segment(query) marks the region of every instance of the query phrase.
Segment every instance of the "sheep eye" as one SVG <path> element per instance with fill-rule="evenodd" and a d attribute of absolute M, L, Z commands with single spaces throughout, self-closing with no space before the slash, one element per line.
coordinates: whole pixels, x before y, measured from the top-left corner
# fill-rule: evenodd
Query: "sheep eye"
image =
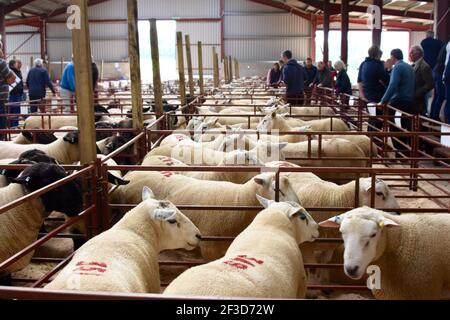
<path fill-rule="evenodd" d="M 383 196 L 383 193 L 381 192 L 376 192 L 376 195 L 379 196 Z"/>
<path fill-rule="evenodd" d="M 175 219 L 170 219 L 166 221 L 170 223 L 170 224 L 174 224 L 178 221 Z"/>
<path fill-rule="evenodd" d="M 376 233 L 375 233 L 371 235 L 370 238 L 374 238 L 376 235 Z"/>
<path fill-rule="evenodd" d="M 306 220 L 306 215 L 304 213 L 300 213 L 299 216 L 300 219 L 302 220 Z"/>

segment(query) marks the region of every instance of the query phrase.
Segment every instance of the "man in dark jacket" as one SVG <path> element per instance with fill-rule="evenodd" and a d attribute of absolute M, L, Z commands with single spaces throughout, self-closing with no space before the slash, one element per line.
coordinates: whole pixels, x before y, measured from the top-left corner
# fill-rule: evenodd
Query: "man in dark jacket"
<path fill-rule="evenodd" d="M 415 74 L 415 90 L 414 101 L 415 109 L 419 111 L 421 114 L 426 115 L 427 111 L 427 106 L 428 100 L 425 99 L 426 95 L 433 89 L 434 85 L 433 80 L 432 71 L 430 67 L 426 62 L 423 57 L 423 49 L 419 46 L 413 46 L 410 50 L 410 59 L 413 63 L 412 67 L 414 68 Z"/>
<path fill-rule="evenodd" d="M 0 41 L 0 115 L 5 115 L 5 104 L 8 100 L 9 92 L 10 85 L 14 83 L 16 78 L 15 74 L 9 69 L 8 64 L 4 59 L 3 46 Z M 0 116 L 0 129 L 6 129 L 6 117 Z M 0 140 L 5 140 L 5 135 L 0 133 Z"/>
<path fill-rule="evenodd" d="M 441 40 L 437 39 L 434 38 L 434 32 L 430 30 L 431 31 L 427 31 L 425 39 L 421 41 L 421 46 L 424 52 L 424 57 L 423 57 L 425 61 L 430 67 L 432 69 L 435 67 L 438 55 L 439 55 L 440 50 L 444 44 Z"/>
<path fill-rule="evenodd" d="M 446 123 L 450 125 L 450 54 L 447 54 L 447 59 L 448 63 L 446 64 L 443 76 L 443 81 L 445 88 L 446 102 L 444 112 L 445 110 Z"/>
<path fill-rule="evenodd" d="M 440 121 L 440 113 L 442 105 L 445 99 L 445 87 L 443 81 L 443 75 L 445 68 L 446 52 L 446 46 L 442 46 L 442 47 L 438 56 L 436 64 L 433 70 L 433 77 L 435 89 L 434 92 L 434 97 L 432 102 L 431 109 L 430 117 L 435 120 Z"/>
<path fill-rule="evenodd" d="M 305 71 L 303 67 L 296 60 L 292 58 L 292 51 L 287 50 L 282 53 L 282 58 L 284 65 L 282 71 L 282 80 L 286 86 L 286 96 L 288 103 L 295 105 L 304 105 L 304 85 Z"/>
<path fill-rule="evenodd" d="M 385 92 L 389 81 L 389 74 L 385 69 L 383 64 L 380 60 L 381 56 L 381 51 L 378 46 L 371 46 L 368 51 L 368 56 L 360 65 L 357 79 L 359 90 L 359 95 L 361 99 L 369 103 L 379 103 Z M 382 122 L 374 119 L 370 119 L 368 130 L 371 131 L 381 130 Z M 376 109 L 376 116 L 382 116 L 384 112 L 380 109 Z"/>
<path fill-rule="evenodd" d="M 320 61 L 317 66 L 317 72 L 315 77 L 311 85 L 309 86 L 313 85 L 318 87 L 331 88 L 332 86 L 332 82 L 331 73 L 329 69 L 325 63 L 321 61 Z"/>
<path fill-rule="evenodd" d="M 43 66 L 43 59 L 36 59 L 34 62 L 35 67 L 30 70 L 27 77 L 26 84 L 29 90 L 30 110 L 32 112 L 37 112 L 37 105 L 42 104 L 41 100 L 46 97 L 46 86 L 50 89 L 55 96 L 56 92 L 50 79 L 50 77 L 47 71 Z M 41 111 L 45 111 L 43 107 Z"/>
<path fill-rule="evenodd" d="M 20 104 L 23 100 L 24 89 L 23 82 L 23 77 L 21 72 L 18 66 L 18 62 L 15 60 L 9 60 L 9 67 L 15 74 L 20 80 L 20 82 L 17 82 L 13 89 L 10 91 L 9 98 L 9 102 L 11 103 L 9 107 L 9 114 L 20 114 Z M 10 118 L 10 127 L 18 127 L 18 118 L 14 117 L 15 118 Z"/>

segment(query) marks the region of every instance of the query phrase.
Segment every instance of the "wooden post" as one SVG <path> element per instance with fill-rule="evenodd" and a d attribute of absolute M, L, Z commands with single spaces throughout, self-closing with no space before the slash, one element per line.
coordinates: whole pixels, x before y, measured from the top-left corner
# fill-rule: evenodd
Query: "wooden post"
<path fill-rule="evenodd" d="M 187 60 L 188 74 L 188 79 L 189 91 L 191 99 L 193 98 L 195 94 L 194 89 L 193 70 L 192 65 L 191 46 L 190 41 L 190 36 L 185 34 L 186 59 Z"/>
<path fill-rule="evenodd" d="M 233 59 L 230 55 L 229 57 L 229 67 L 230 83 L 233 79 Z"/>
<path fill-rule="evenodd" d="M 60 80 L 62 80 L 62 77 L 64 69 L 64 59 L 65 58 L 61 57 L 60 62 Z"/>
<path fill-rule="evenodd" d="M 329 0 L 324 0 L 323 3 L 323 12 L 324 16 L 323 21 L 323 26 L 324 40 L 323 47 L 323 61 L 326 65 L 327 64 L 329 59 L 329 44 L 328 37 L 329 39 L 330 18 L 330 11 Z"/>
<path fill-rule="evenodd" d="M 240 77 L 239 63 L 237 59 L 235 57 L 234 61 L 235 69 L 235 78 L 237 79 L 241 78 Z"/>
<path fill-rule="evenodd" d="M 214 88 L 215 88 L 219 87 L 220 83 L 219 74 L 219 68 L 218 55 L 216 51 L 215 47 L 212 48 L 213 58 L 213 84 Z"/>
<path fill-rule="evenodd" d="M 80 9 L 80 21 L 81 19 L 80 29 L 74 28 L 72 31 L 72 44 L 74 59 L 74 63 L 76 86 L 76 95 L 79 135 L 79 139 L 78 143 L 80 152 L 80 161 L 82 165 L 94 162 L 96 161 L 96 138 L 94 122 L 94 111 L 92 67 L 89 28 L 87 12 L 87 0 L 72 0 L 72 5 L 77 5 Z"/>
<path fill-rule="evenodd" d="M 378 27 L 374 25 L 372 31 L 372 44 L 377 46 L 380 47 L 381 47 L 381 40 L 382 28 L 376 28 Z M 375 19 L 379 18 L 381 23 L 382 23 L 382 16 L 383 0 L 373 0 L 373 5 L 379 7 L 380 11 L 380 17 L 375 17 Z"/>
<path fill-rule="evenodd" d="M 30 62 L 29 63 L 30 69 L 34 67 L 34 57 L 32 56 L 30 56 Z"/>
<path fill-rule="evenodd" d="M 342 1 L 341 4 L 341 59 L 346 65 L 348 62 L 348 42 L 349 20 L 349 6 L 348 1 Z"/>
<path fill-rule="evenodd" d="M 100 73 L 100 81 L 103 81 L 104 77 L 104 61 L 102 58 L 101 62 Z"/>
<path fill-rule="evenodd" d="M 137 24 L 138 17 L 137 0 L 127 0 L 128 28 L 128 41 L 129 61 L 130 67 L 131 89 L 132 117 L 133 129 L 143 129 L 143 118 L 142 105 L 141 84 L 140 61 L 138 25 Z M 101 79 L 103 76 L 103 61 L 102 59 L 101 70 Z"/>
<path fill-rule="evenodd" d="M 225 56 L 223 60 L 223 68 L 225 83 L 229 83 L 228 65 L 228 58 Z"/>
<path fill-rule="evenodd" d="M 178 61 L 179 83 L 179 91 L 181 103 L 182 106 L 186 105 L 186 95 L 184 67 L 183 45 L 182 38 L 182 32 L 177 32 L 176 37 L 177 41 L 176 46 L 177 44 L 177 57 Z"/>
<path fill-rule="evenodd" d="M 205 93 L 204 86 L 203 71 L 203 67 L 202 48 L 202 42 L 200 41 L 199 40 L 197 44 L 198 48 L 198 73 L 199 77 L 200 95 L 202 95 L 202 97 Z"/>
<path fill-rule="evenodd" d="M 158 37 L 157 32 L 156 19 L 150 19 L 150 32 L 151 52 L 153 76 L 154 99 L 155 105 L 155 111 L 158 117 L 164 113 L 163 106 L 162 88 L 161 81 L 160 69 L 159 58 Z M 157 128 L 161 128 L 162 123 L 159 123 Z"/>

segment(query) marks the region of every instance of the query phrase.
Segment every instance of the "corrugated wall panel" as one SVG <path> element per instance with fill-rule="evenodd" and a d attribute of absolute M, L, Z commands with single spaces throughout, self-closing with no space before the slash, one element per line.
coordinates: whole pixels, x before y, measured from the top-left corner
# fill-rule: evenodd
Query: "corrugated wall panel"
<path fill-rule="evenodd" d="M 16 34 L 7 36 L 7 40 L 6 45 L 7 51 L 7 55 L 12 55 L 15 51 L 15 54 L 32 54 L 36 56 L 40 56 L 40 39 L 39 34 Z"/>
<path fill-rule="evenodd" d="M 220 0 L 190 0 L 186 1 L 172 0 L 166 0 L 162 1 L 156 0 L 138 0 L 139 14 L 139 19 L 147 19 L 151 18 L 162 19 L 171 19 L 175 17 L 190 18 L 194 17 L 197 18 L 217 18 L 219 15 Z"/>
<path fill-rule="evenodd" d="M 88 14 L 90 19 L 127 19 L 127 0 L 110 0 L 110 1 L 92 6 L 90 6 L 88 10 Z"/>
<path fill-rule="evenodd" d="M 191 42 L 201 41 L 206 44 L 220 44 L 220 22 L 177 22 L 176 26 L 177 30 L 183 32 L 183 34 L 189 34 Z"/>
<path fill-rule="evenodd" d="M 228 12 L 249 12 L 253 13 L 258 12 L 284 12 L 283 10 L 274 8 L 249 1 L 245 0 L 225 0 L 225 11 Z"/>
<path fill-rule="evenodd" d="M 415 32 L 411 32 L 411 46 L 418 45 L 420 45 L 421 41 L 426 38 L 426 32 L 414 31 Z"/>

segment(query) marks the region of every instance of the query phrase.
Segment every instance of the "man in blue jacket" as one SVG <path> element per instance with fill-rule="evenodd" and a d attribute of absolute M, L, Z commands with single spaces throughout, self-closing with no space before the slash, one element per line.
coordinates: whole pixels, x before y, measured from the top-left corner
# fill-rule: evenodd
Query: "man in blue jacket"
<path fill-rule="evenodd" d="M 29 71 L 26 82 L 29 91 L 30 109 L 31 112 L 37 112 L 37 106 L 42 104 L 41 100 L 46 97 L 46 86 L 52 91 L 53 95 L 56 93 L 47 70 L 43 66 L 43 59 L 36 59 L 34 62 L 34 67 Z M 45 111 L 43 107 L 41 111 Z"/>
<path fill-rule="evenodd" d="M 286 95 L 287 101 L 293 105 L 304 105 L 304 85 L 305 71 L 303 67 L 296 60 L 292 58 L 292 52 L 289 50 L 287 50 L 282 53 L 282 58 L 284 65 L 282 71 L 282 80 L 286 86 Z"/>
<path fill-rule="evenodd" d="M 72 61 L 64 68 L 60 84 L 60 96 L 63 101 L 64 111 L 68 113 L 71 111 L 72 98 L 74 98 L 75 94 L 75 80 L 74 65 Z"/>
<path fill-rule="evenodd" d="M 380 105 L 384 105 L 389 104 L 395 108 L 410 114 L 419 114 L 420 112 L 418 106 L 413 103 L 415 91 L 415 72 L 412 66 L 403 61 L 403 52 L 399 49 L 393 49 L 391 52 L 391 56 L 390 61 L 393 65 L 390 81 L 386 91 L 381 100 Z M 401 116 L 401 124 L 402 128 L 411 131 L 412 125 L 410 118 Z M 405 147 L 395 139 L 393 139 L 393 144 L 397 150 L 405 150 Z M 394 123 L 395 110 L 388 109 L 389 115 L 392 116 L 391 121 Z M 390 132 L 401 131 L 397 126 L 391 124 Z M 405 143 L 409 143 L 409 138 L 400 137 L 399 139 Z"/>

